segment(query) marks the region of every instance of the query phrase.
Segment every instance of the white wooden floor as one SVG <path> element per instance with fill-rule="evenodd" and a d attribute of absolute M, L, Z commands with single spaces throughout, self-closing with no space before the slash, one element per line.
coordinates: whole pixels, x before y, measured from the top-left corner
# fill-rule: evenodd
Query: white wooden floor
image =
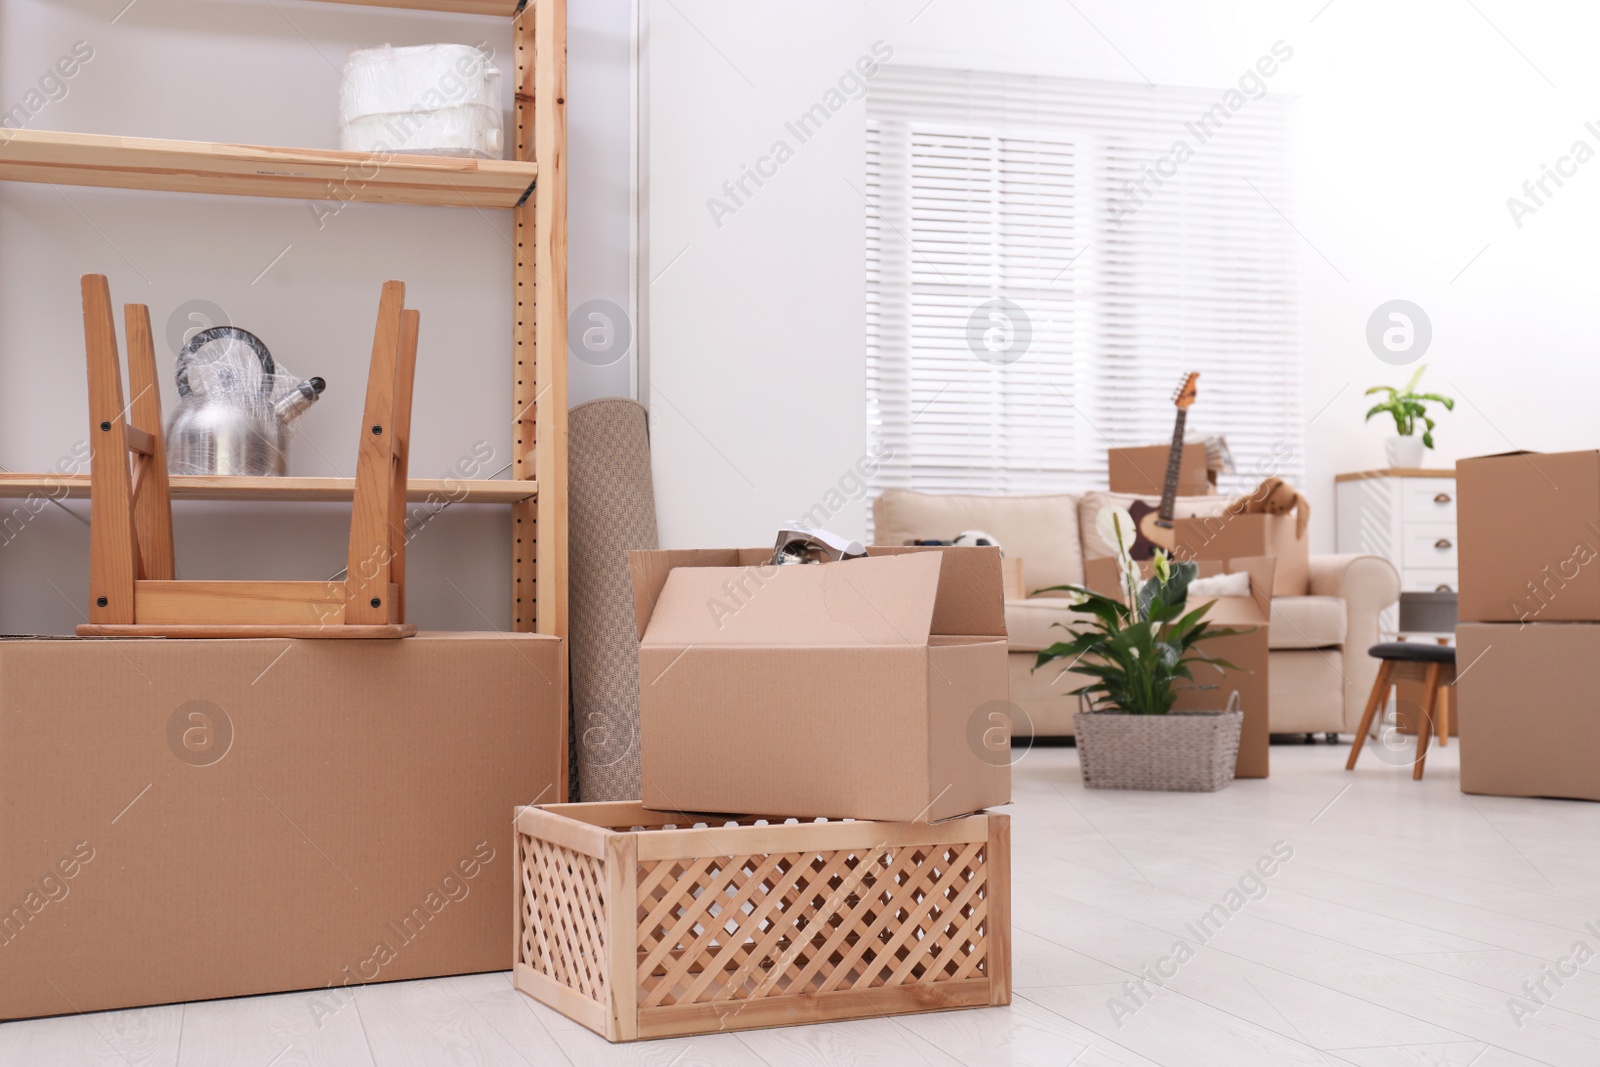
<path fill-rule="evenodd" d="M 366 987 L 318 1028 L 309 996 L 295 994 L 0 1024 L 2 1064 L 246 1065 L 639 1065 L 995 1064 L 1084 1065 L 1440 1065 L 1589 1067 L 1600 1064 L 1600 957 L 1559 986 L 1545 977 L 1545 1006 L 1519 1000 L 1532 1014 L 1514 1019 L 1511 1000 L 1582 943 L 1600 953 L 1600 804 L 1466 797 L 1457 790 L 1456 747 L 1431 752 L 1425 782 L 1367 754 L 1358 773 L 1343 772 L 1347 747 L 1274 747 L 1274 776 L 1209 795 L 1088 792 L 1082 788 L 1074 749 L 1038 749 L 1017 766 L 1014 814 L 1017 996 L 1011 1007 L 743 1033 L 613 1047 L 513 991 L 505 973 Z M 1252 898 L 1212 926 L 1204 944 L 1187 927 L 1241 884 Z M 1176 973 L 1133 1013 L 1124 985 L 1146 971 Z M 1246 876 L 1281 841 L 1293 856 L 1258 884 Z M 1192 944 L 1192 958 L 1176 963 L 1179 938 Z"/>

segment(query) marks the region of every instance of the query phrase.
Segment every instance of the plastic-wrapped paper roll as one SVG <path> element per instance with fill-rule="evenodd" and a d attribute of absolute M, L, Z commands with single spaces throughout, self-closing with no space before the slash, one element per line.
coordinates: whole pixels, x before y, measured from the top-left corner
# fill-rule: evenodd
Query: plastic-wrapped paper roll
<path fill-rule="evenodd" d="M 503 152 L 503 126 L 499 92 L 500 73 L 485 53 L 470 45 L 438 44 L 398 48 L 387 46 L 355 50 L 348 54 L 341 94 L 340 123 L 341 146 L 344 150 L 371 153 L 442 155 L 500 158 Z"/>

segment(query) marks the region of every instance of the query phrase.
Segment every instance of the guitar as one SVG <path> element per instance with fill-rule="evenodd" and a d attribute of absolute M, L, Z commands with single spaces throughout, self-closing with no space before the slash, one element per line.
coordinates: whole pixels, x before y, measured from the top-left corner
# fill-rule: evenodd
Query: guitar
<path fill-rule="evenodd" d="M 1161 548 L 1170 556 L 1175 545 L 1174 508 L 1181 469 L 1187 411 L 1196 399 L 1198 372 L 1187 373 L 1174 395 L 1173 402 L 1176 409 L 1175 422 L 1169 458 L 1159 507 L 1154 507 L 1143 501 L 1133 501 L 1128 510 L 1134 522 L 1136 537 L 1130 553 L 1135 560 L 1151 560 L 1156 548 Z"/>

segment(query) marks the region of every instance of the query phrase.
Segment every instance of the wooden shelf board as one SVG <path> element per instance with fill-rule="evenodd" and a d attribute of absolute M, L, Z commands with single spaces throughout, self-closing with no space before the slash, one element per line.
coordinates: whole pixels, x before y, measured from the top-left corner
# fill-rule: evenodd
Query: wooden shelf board
<path fill-rule="evenodd" d="M 523 5 L 517 0 L 322 0 L 327 2 L 442 12 L 456 14 L 469 14 L 514 17 Z"/>
<path fill-rule="evenodd" d="M 450 157 L 394 155 L 386 158 L 355 152 L 267 147 L 26 130 L 0 130 L 0 180 L 213 194 L 481 208 L 511 208 L 520 202 L 534 183 L 536 163 Z"/>
<path fill-rule="evenodd" d="M 171 476 L 171 496 L 176 499 L 235 501 L 277 500 L 311 502 L 350 502 L 353 498 L 354 478 L 325 477 L 219 477 Z M 490 504 L 509 504 L 537 497 L 536 482 L 501 479 L 411 479 L 408 484 L 408 499 L 414 501 Z M 56 499 L 86 498 L 90 495 L 88 474 L 51 475 L 27 473 L 0 473 L 0 499 L 20 499 L 35 495 Z"/>

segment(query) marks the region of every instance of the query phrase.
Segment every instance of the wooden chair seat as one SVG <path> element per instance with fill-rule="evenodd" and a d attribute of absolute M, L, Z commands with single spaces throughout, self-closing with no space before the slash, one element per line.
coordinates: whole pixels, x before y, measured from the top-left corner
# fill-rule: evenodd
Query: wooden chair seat
<path fill-rule="evenodd" d="M 185 581 L 176 579 L 170 496 L 149 314 L 144 305 L 125 305 L 130 403 L 124 406 L 121 368 L 108 282 L 103 275 L 84 275 L 82 284 L 91 430 L 91 563 L 89 622 L 76 628 L 82 636 L 400 638 L 415 635 L 416 627 L 405 622 L 405 514 L 410 420 L 419 313 L 404 307 L 404 284 L 386 281 L 380 301 L 358 450 L 346 577 L 343 581 Z"/>

